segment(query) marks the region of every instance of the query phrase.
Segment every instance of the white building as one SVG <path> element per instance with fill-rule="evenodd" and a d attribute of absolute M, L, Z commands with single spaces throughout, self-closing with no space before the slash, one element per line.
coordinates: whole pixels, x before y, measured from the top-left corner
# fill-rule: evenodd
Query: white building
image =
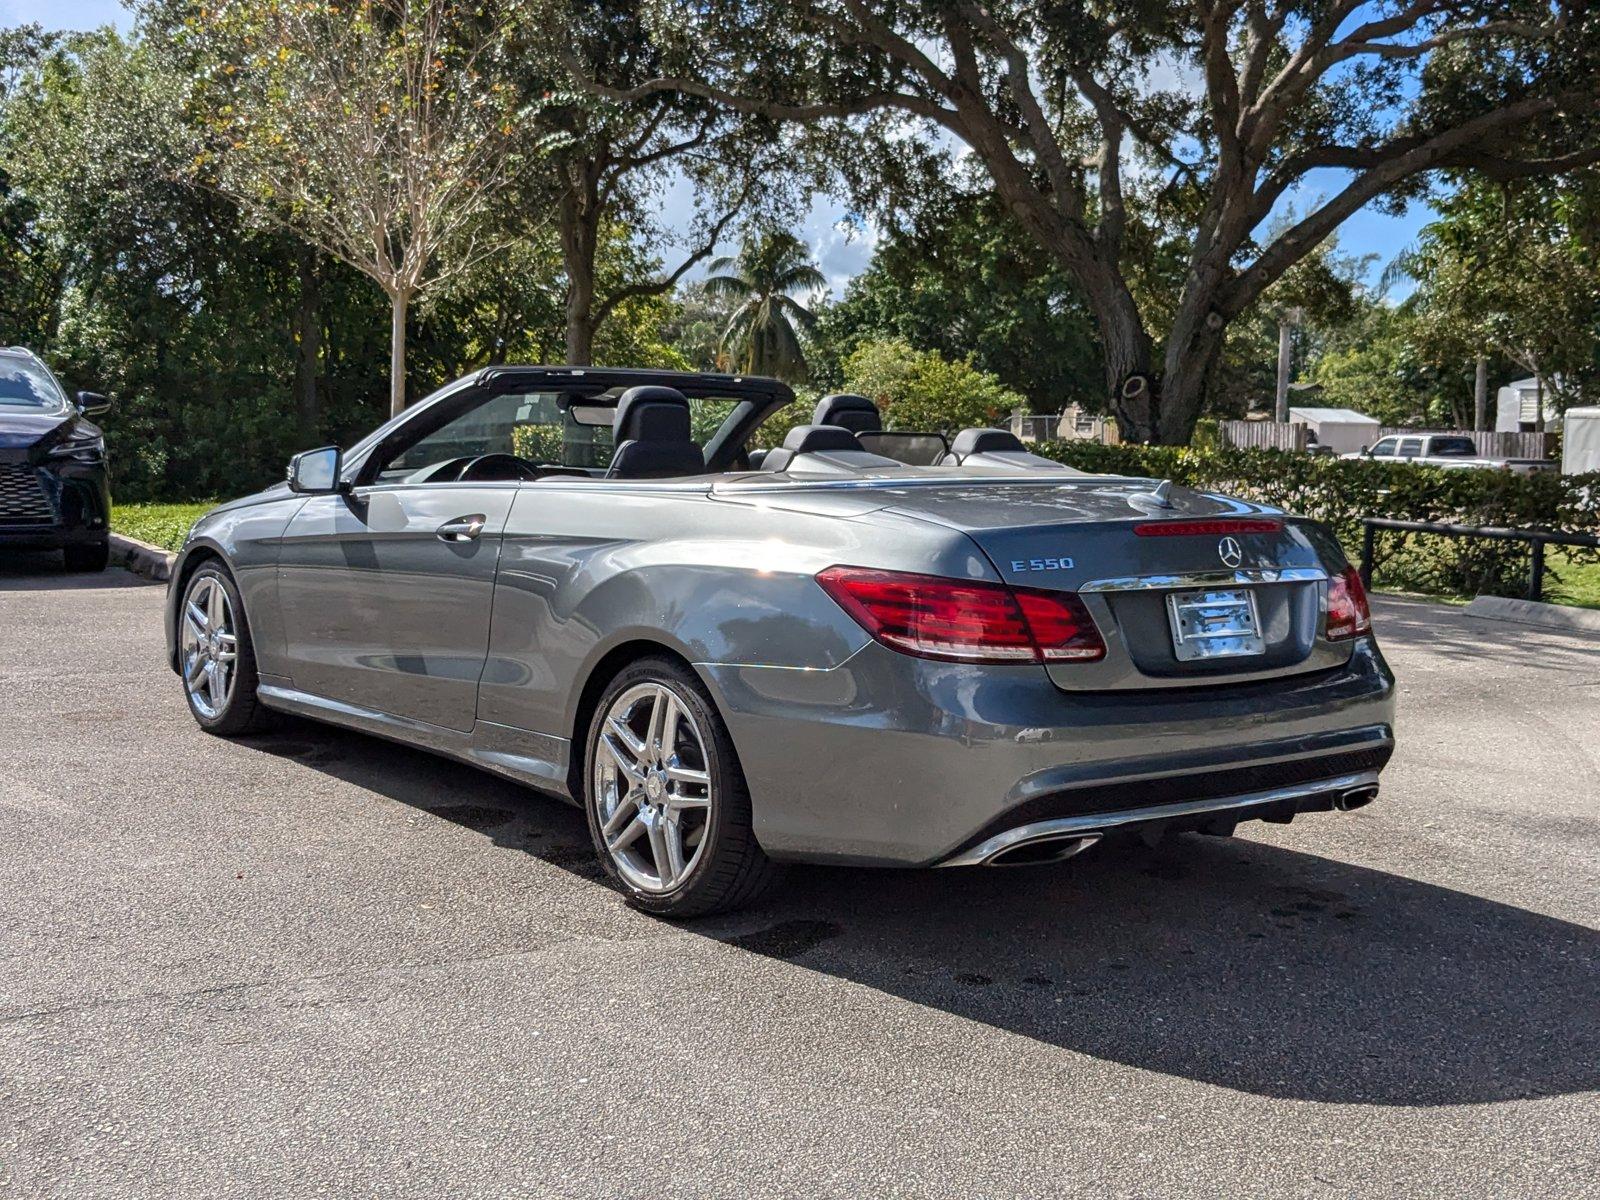
<path fill-rule="evenodd" d="M 1307 425 L 1316 444 L 1340 454 L 1357 452 L 1378 441 L 1380 423 L 1377 419 L 1350 409 L 1290 406 L 1289 423 Z"/>
<path fill-rule="evenodd" d="M 1535 428 L 1539 411 L 1538 380 L 1532 377 L 1514 382 L 1498 389 L 1494 428 L 1496 432 L 1532 432 Z M 1544 388 L 1543 404 L 1546 430 L 1560 428 L 1561 418 L 1550 388 Z"/>
<path fill-rule="evenodd" d="M 1563 435 L 1562 474 L 1573 475 L 1600 471 L 1600 407 L 1570 408 L 1565 415 Z"/>

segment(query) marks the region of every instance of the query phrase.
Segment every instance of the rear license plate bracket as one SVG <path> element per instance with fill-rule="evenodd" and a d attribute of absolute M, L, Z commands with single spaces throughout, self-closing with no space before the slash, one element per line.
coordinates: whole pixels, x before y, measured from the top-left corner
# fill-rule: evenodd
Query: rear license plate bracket
<path fill-rule="evenodd" d="M 1265 651 L 1255 593 L 1251 588 L 1211 589 L 1170 593 L 1166 600 L 1175 656 L 1180 662 L 1260 655 Z"/>

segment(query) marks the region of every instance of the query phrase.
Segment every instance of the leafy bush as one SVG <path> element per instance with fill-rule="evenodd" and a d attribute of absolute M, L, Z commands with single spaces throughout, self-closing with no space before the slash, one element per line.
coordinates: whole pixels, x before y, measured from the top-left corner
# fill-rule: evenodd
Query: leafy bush
<path fill-rule="evenodd" d="M 1023 396 L 1003 386 L 997 378 L 975 368 L 970 358 L 951 361 L 932 351 L 917 351 L 901 339 L 867 342 L 844 360 L 845 390 L 865 395 L 881 408 L 887 428 L 918 431 L 949 431 L 976 426 L 990 426 L 1004 420 L 1014 409 L 1027 406 Z"/>
<path fill-rule="evenodd" d="M 1050 442 L 1035 446 L 1036 451 L 1083 470 L 1099 473 L 1170 479 L 1181 485 L 1235 496 L 1317 519 L 1331 526 L 1353 561 L 1360 555 L 1363 517 L 1484 526 L 1530 528 L 1592 534 L 1600 531 L 1600 473 L 1570 478 L 1549 472 L 1526 476 L 1498 470 L 1445 469 L 1258 450 L 1125 445 L 1107 446 L 1084 442 Z M 1526 544 L 1380 532 L 1375 565 L 1384 586 L 1437 593 L 1521 595 L 1526 589 L 1529 553 Z M 1574 561 L 1593 561 L 1593 552 L 1574 552 Z"/>
<path fill-rule="evenodd" d="M 171 550 L 180 548 L 194 522 L 216 503 L 208 501 L 188 504 L 115 504 L 112 511 L 111 526 L 114 531 L 147 543 Z"/>

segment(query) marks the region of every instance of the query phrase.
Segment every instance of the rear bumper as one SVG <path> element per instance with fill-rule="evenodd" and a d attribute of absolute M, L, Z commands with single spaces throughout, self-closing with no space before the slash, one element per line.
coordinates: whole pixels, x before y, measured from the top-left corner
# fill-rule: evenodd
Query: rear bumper
<path fill-rule="evenodd" d="M 1371 638 L 1357 640 L 1348 661 L 1335 669 L 1246 684 L 1155 691 L 1067 692 L 1054 686 L 1039 667 L 948 664 L 909 658 L 872 643 L 836 669 L 819 671 L 701 665 L 726 718 L 750 786 L 757 837 L 773 857 L 848 863 L 915 866 L 959 861 L 990 839 L 1043 822 L 1101 818 L 1099 826 L 1128 827 L 1130 812 L 1171 808 L 1166 820 L 1192 816 L 1183 806 L 1295 790 L 1292 809 L 1271 798 L 1237 807 L 1245 817 L 1327 808 L 1346 778 L 1379 772 L 1393 751 L 1394 680 Z"/>

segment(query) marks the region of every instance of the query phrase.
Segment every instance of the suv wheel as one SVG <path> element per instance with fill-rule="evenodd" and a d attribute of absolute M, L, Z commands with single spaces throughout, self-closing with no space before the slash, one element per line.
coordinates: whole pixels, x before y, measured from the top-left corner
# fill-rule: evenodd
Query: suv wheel
<path fill-rule="evenodd" d="M 593 842 L 606 870 L 635 906 L 657 915 L 688 918 L 750 904 L 776 881 L 780 869 L 765 857 L 752 832 L 749 793 L 726 728 L 699 680 L 677 663 L 661 658 L 646 658 L 625 667 L 602 693 L 587 734 L 585 806 Z"/>

